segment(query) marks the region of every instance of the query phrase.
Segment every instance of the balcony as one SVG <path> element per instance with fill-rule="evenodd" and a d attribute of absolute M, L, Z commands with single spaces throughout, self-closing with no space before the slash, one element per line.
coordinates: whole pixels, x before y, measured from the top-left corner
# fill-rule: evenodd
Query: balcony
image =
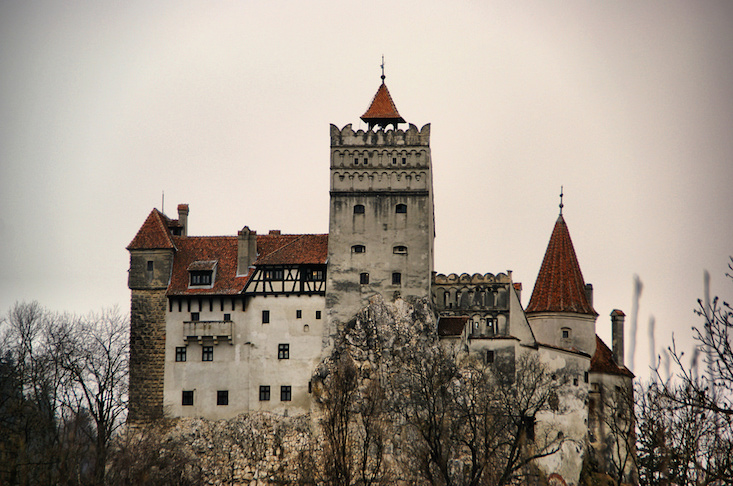
<path fill-rule="evenodd" d="M 183 330 L 184 340 L 187 344 L 193 342 L 203 343 L 204 340 L 211 341 L 216 344 L 222 341 L 232 344 L 232 321 L 184 321 L 183 326 Z"/>

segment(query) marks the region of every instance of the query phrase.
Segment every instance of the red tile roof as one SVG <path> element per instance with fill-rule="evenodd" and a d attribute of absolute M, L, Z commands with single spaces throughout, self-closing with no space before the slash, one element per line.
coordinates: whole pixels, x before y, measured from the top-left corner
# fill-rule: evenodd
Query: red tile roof
<path fill-rule="evenodd" d="M 396 107 L 386 86 L 383 81 L 379 88 L 366 112 L 360 118 L 371 125 L 381 125 L 385 126 L 392 123 L 404 123 L 405 121 L 398 112 Z"/>
<path fill-rule="evenodd" d="M 265 235 L 257 235 L 258 257 L 254 265 L 310 264 L 326 264 L 327 255 L 328 235 L 324 234 L 289 235 L 271 234 Z"/>
<path fill-rule="evenodd" d="M 591 359 L 590 367 L 590 371 L 617 375 L 627 376 L 633 378 L 634 374 L 624 366 L 619 366 L 616 362 L 613 356 L 613 353 L 603 341 L 596 334 L 596 350 Z"/>
<path fill-rule="evenodd" d="M 177 251 L 174 260 L 171 281 L 166 295 L 229 295 L 241 293 L 251 273 L 243 276 L 236 276 L 238 261 L 238 238 L 233 236 L 197 237 L 185 237 L 173 236 Z M 294 264 L 325 264 L 327 256 L 327 235 L 257 235 L 257 249 L 259 257 L 254 263 L 255 265 Z M 216 264 L 216 274 L 211 288 L 189 288 L 189 270 L 197 270 L 212 269 Z"/>
<path fill-rule="evenodd" d="M 560 214 L 553 230 L 529 304 L 526 309 L 526 313 L 543 312 L 566 312 L 593 315 L 598 315 L 585 296 L 585 283 L 577 259 L 567 226 L 562 216 Z"/>
<path fill-rule="evenodd" d="M 462 333 L 466 323 L 470 318 L 467 316 L 450 316 L 446 317 L 440 317 L 438 324 L 438 332 L 439 336 L 458 336 Z"/>
<path fill-rule="evenodd" d="M 128 250 L 147 249 L 175 249 L 175 248 L 169 228 L 177 225 L 177 221 L 171 220 L 162 213 L 156 209 L 153 209 L 131 242 L 127 247 Z"/>

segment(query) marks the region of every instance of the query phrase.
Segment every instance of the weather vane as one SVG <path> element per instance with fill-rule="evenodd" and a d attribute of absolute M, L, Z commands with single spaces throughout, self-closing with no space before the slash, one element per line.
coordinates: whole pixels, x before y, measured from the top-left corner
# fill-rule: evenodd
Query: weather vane
<path fill-rule="evenodd" d="M 385 78 L 384 69 L 384 55 L 382 55 L 382 59 L 381 66 L 380 64 L 382 74 L 381 75 L 382 82 L 384 82 Z"/>
<path fill-rule="evenodd" d="M 563 203 L 563 187 L 561 184 L 560 202 L 559 206 L 560 210 L 560 214 L 562 217 L 562 211 L 564 206 Z"/>

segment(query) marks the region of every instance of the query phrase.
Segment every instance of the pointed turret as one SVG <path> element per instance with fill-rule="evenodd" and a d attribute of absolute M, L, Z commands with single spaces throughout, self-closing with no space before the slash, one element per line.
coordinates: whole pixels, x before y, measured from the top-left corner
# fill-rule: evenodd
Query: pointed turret
<path fill-rule="evenodd" d="M 405 121 L 400 115 L 394 103 L 385 83 L 384 66 L 384 61 L 382 61 L 382 74 L 381 76 L 382 82 L 368 109 L 361 117 L 364 122 L 368 123 L 370 131 L 375 126 L 385 128 L 391 124 L 396 129 L 399 123 L 405 123 Z"/>
<path fill-rule="evenodd" d="M 556 222 L 535 285 L 526 313 L 549 312 L 565 312 L 598 316 L 586 294 L 586 287 L 567 226 L 561 213 Z"/>
<path fill-rule="evenodd" d="M 530 301 L 525 311 L 538 342 L 581 352 L 590 356 L 594 354 L 596 346 L 595 333 L 595 321 L 598 315 L 592 306 L 592 286 L 585 284 L 568 229 L 562 214 L 562 202 L 561 210 L 549 241 Z"/>

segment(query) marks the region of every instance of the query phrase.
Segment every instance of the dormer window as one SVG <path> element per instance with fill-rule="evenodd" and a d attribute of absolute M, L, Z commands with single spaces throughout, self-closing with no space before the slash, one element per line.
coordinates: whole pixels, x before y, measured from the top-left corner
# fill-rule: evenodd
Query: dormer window
<path fill-rule="evenodd" d="M 188 268 L 190 278 L 189 285 L 191 287 L 195 287 L 212 286 L 215 276 L 215 274 L 217 263 L 216 259 L 211 261 L 196 261 L 190 264 Z"/>
<path fill-rule="evenodd" d="M 281 268 L 271 268 L 264 271 L 264 276 L 265 280 L 283 280 L 284 276 L 284 270 Z"/>

